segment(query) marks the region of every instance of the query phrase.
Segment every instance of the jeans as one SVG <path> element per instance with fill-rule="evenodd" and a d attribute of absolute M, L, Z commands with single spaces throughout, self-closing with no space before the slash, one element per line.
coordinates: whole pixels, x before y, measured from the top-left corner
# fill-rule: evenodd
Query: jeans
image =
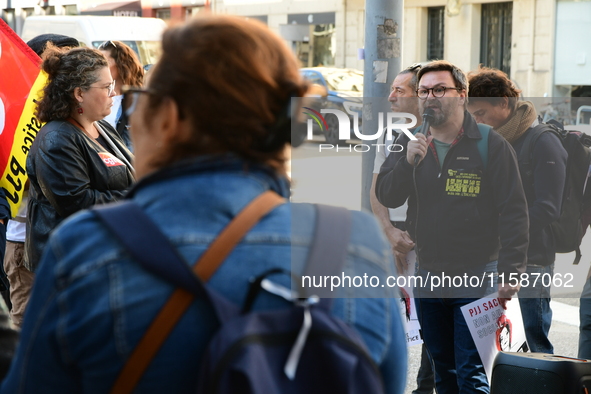
<path fill-rule="evenodd" d="M 419 370 L 417 374 L 416 381 L 417 386 L 415 390 L 412 391 L 412 394 L 431 394 L 434 392 L 435 384 L 435 379 L 433 367 L 432 362 L 425 343 L 421 344 L 421 360 Z M 420 306 L 416 302 L 417 317 L 420 313 Z"/>
<path fill-rule="evenodd" d="M 422 347 L 420 368 L 419 369 L 416 380 L 417 384 L 417 388 L 411 392 L 413 394 L 432 394 L 434 391 L 435 385 L 433 368 L 431 362 L 430 357 L 428 353 L 426 345 L 423 343 Z"/>
<path fill-rule="evenodd" d="M 544 267 L 540 266 L 528 266 L 526 271 L 530 286 L 522 286 L 518 294 L 521 311 L 523 319 L 527 342 L 529 347 L 532 352 L 536 352 L 553 354 L 553 347 L 548 337 L 552 319 L 552 311 L 550 307 L 550 287 L 544 287 L 543 282 L 549 283 L 545 278 L 552 278 L 554 265 Z"/>
<path fill-rule="evenodd" d="M 424 340 L 434 363 L 435 375 L 435 383 L 438 394 L 446 394 L 489 393 L 490 389 L 484 368 L 466 322 L 460 308 L 476 299 L 435 299 L 423 298 L 417 300 L 420 304 L 420 312 L 419 319 L 423 330 Z"/>
<path fill-rule="evenodd" d="M 418 297 L 422 295 L 431 297 L 440 296 L 440 298 L 417 298 L 420 324 L 422 328 L 423 338 L 433 362 L 435 374 L 435 386 L 438 394 L 447 394 L 490 393 L 489 383 L 481 360 L 465 319 L 461 311 L 461 307 L 496 291 L 496 281 L 487 280 L 482 288 L 457 288 L 439 289 L 434 292 L 419 288 L 416 289 Z M 484 271 L 486 277 L 491 273 L 496 273 L 496 261 L 490 263 L 480 271 L 481 277 Z M 470 294 L 471 298 L 448 298 L 461 294 Z M 427 273 L 419 268 L 419 275 L 424 277 Z M 471 271 L 470 274 L 476 275 L 479 273 Z"/>

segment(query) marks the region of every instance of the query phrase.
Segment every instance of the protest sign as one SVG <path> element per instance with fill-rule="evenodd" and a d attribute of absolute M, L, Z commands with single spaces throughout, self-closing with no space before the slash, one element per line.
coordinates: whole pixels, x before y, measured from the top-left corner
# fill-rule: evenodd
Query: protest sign
<path fill-rule="evenodd" d="M 43 124 L 34 115 L 36 106 L 35 101 L 39 99 L 47 79 L 46 74 L 39 69 L 40 59 L 16 34 L 6 23 L 0 20 L 0 171 L 2 175 L 0 182 L 11 208 L 11 216 L 15 216 L 21 202 L 27 177 L 26 170 L 26 158 L 36 135 Z"/>
<path fill-rule="evenodd" d="M 406 286 L 400 287 L 402 308 L 402 318 L 405 325 L 406 336 L 407 342 L 407 346 L 419 345 L 423 343 L 416 307 L 415 299 L 413 293 L 412 281 L 408 280 L 403 282 L 409 284 Z M 406 263 L 407 269 L 399 275 L 410 277 L 414 274 L 416 259 L 416 254 L 414 250 L 407 254 Z"/>
<path fill-rule="evenodd" d="M 527 344 L 520 306 L 517 298 L 507 302 L 507 310 L 503 309 L 498 300 L 498 292 L 489 296 L 478 300 L 464 306 L 461 309 L 484 366 L 489 382 L 492 378 L 492 368 L 495 357 L 499 351 L 512 352 L 526 352 L 530 349 Z"/>

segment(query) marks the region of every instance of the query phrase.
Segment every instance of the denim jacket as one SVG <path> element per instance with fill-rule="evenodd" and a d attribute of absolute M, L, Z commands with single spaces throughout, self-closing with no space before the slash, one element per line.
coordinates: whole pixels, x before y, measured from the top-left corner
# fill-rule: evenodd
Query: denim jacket
<path fill-rule="evenodd" d="M 37 278 L 25 316 L 20 346 L 8 376 L 3 383 L 0 393 L 105 393 L 109 391 L 126 360 L 173 290 L 172 286 L 142 269 L 92 214 L 83 211 L 64 222 L 52 235 L 37 273 Z M 224 226 L 256 196 L 269 189 L 288 197 L 289 183 L 267 168 L 226 157 L 220 159 L 202 158 L 170 167 L 143 179 L 128 194 L 155 222 L 188 262 L 194 263 Z M 292 204 L 283 204 L 266 216 L 251 230 L 207 283 L 237 305 L 243 304 L 250 278 L 275 267 L 301 270 L 311 238 L 315 212 L 312 205 L 305 204 L 296 217 L 292 217 Z M 210 305 L 198 298 L 182 318 L 149 366 L 135 392 L 144 393 L 194 393 L 201 356 L 218 324 Z M 406 373 L 406 343 L 397 299 L 391 297 L 396 289 L 383 289 L 384 298 L 338 298 L 333 304 L 333 313 L 357 329 L 382 372 L 389 393 L 404 392 Z M 351 234 L 345 268 L 396 275 L 389 246 L 375 219 L 366 213 L 353 212 Z M 286 308 L 289 304 L 278 297 L 263 292 L 255 302 L 254 309 Z M 289 276 L 271 279 L 289 287 Z"/>

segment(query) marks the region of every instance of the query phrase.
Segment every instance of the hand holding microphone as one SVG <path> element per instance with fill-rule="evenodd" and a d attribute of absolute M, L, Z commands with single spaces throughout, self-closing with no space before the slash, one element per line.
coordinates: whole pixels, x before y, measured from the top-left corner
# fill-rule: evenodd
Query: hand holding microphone
<path fill-rule="evenodd" d="M 427 153 L 428 145 L 427 133 L 429 129 L 431 121 L 435 112 L 430 108 L 426 108 L 423 114 L 423 122 L 419 133 L 416 134 L 417 140 L 415 141 L 409 141 L 409 144 L 407 146 L 408 160 L 413 166 L 417 166 L 418 164 Z M 415 157 L 413 158 L 411 162 L 411 157 Z"/>

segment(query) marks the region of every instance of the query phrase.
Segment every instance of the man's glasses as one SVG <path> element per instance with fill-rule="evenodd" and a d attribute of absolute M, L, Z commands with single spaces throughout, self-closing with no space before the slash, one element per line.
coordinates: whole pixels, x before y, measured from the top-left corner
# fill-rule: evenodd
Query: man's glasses
<path fill-rule="evenodd" d="M 135 111 L 140 94 L 156 94 L 156 90 L 141 88 L 136 87 L 124 86 L 122 90 L 123 94 L 123 103 L 130 102 L 129 107 L 125 111 L 128 119 L 134 111 Z"/>
<path fill-rule="evenodd" d="M 434 98 L 440 98 L 444 96 L 447 90 L 455 90 L 459 92 L 460 92 L 464 89 L 461 88 L 451 87 L 436 87 L 432 88 L 420 88 L 416 90 L 417 95 L 419 98 L 424 100 L 428 98 L 429 94 L 430 90 Z"/>
<path fill-rule="evenodd" d="M 117 47 L 117 46 L 113 41 L 109 40 L 108 40 L 99 45 L 98 49 L 100 50 L 104 50 L 108 48 L 109 46 L 109 45 L 116 49 Z"/>
<path fill-rule="evenodd" d="M 109 96 L 111 96 L 113 93 L 115 89 L 115 85 L 116 81 L 114 80 L 107 86 L 89 86 L 89 88 L 96 88 L 103 89 L 107 89 L 108 95 Z"/>

